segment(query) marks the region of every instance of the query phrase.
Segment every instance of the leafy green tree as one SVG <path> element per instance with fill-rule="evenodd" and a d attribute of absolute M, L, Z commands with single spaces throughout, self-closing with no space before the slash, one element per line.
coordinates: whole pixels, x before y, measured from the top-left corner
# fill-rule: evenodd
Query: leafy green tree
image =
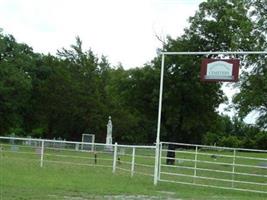
<path fill-rule="evenodd" d="M 158 105 L 159 84 L 161 57 L 156 57 L 142 68 L 124 70 L 123 66 L 111 67 L 106 57 L 98 58 L 91 49 L 83 51 L 81 38 L 77 37 L 75 44 L 68 49 L 59 50 L 57 56 L 37 54 L 27 45 L 17 43 L 13 36 L 0 34 L 0 133 L 5 134 L 13 132 L 20 134 L 30 134 L 35 137 L 43 137 L 50 138 L 57 137 L 80 140 L 83 132 L 87 130 L 96 135 L 98 141 L 105 141 L 107 119 L 111 114 L 114 125 L 113 137 L 115 141 L 127 143 L 155 143 Z M 266 56 L 239 56 L 243 71 L 240 84 L 240 92 L 234 99 L 240 117 L 232 120 L 228 117 L 219 115 L 216 110 L 219 104 L 227 100 L 221 89 L 221 83 L 204 83 L 199 81 L 199 68 L 202 56 L 167 56 L 165 61 L 164 91 L 163 100 L 161 140 L 179 142 L 216 144 L 236 146 L 265 148 L 266 132 L 261 130 L 257 127 L 252 127 L 245 124 L 240 120 L 253 110 L 258 110 L 260 114 L 257 124 L 262 128 L 266 128 L 267 124 L 266 87 Z M 162 50 L 167 51 L 214 51 L 263 50 L 267 48 L 266 35 L 266 0 L 208 0 L 200 4 L 199 9 L 189 20 L 189 27 L 185 29 L 184 34 L 177 38 L 168 38 Z M 220 55 L 206 55 L 212 58 L 223 57 Z"/>
<path fill-rule="evenodd" d="M 158 93 L 157 88 L 155 82 L 158 83 L 158 75 L 154 73 L 154 69 L 149 66 L 142 68 L 138 68 L 127 70 L 125 70 L 120 66 L 116 69 L 110 70 L 111 78 L 108 88 L 109 93 L 111 102 L 111 111 L 113 118 L 113 123 L 117 125 L 114 128 L 114 136 L 116 141 L 124 142 L 129 143 L 152 143 L 155 141 L 157 108 L 157 103 Z"/>
<path fill-rule="evenodd" d="M 236 117 L 235 116 L 232 120 L 227 116 L 218 116 L 216 124 L 211 130 L 204 135 L 203 139 L 203 143 L 209 145 L 214 145 L 234 147 L 236 148 L 238 147 L 243 148 L 266 149 L 266 145 L 264 145 L 264 144 L 266 140 L 266 134 L 267 132 L 261 130 L 256 126 L 246 124 L 245 122 L 240 119 Z"/>
<path fill-rule="evenodd" d="M 240 93 L 235 96 L 234 99 L 235 106 L 239 114 L 239 116 L 242 120 L 246 116 L 252 111 L 256 111 L 259 113 L 259 117 L 257 121 L 257 125 L 262 128 L 267 128 L 267 103 L 266 99 L 267 93 L 267 71 L 266 67 L 267 61 L 266 55 L 252 55 L 247 57 L 245 65 L 247 70 L 242 73 L 240 88 Z M 256 38 L 254 41 L 254 45 L 251 45 L 251 50 L 255 50 L 266 51 L 267 47 L 267 41 L 266 37 L 267 31 L 267 19 L 266 15 L 267 9 L 267 0 L 245 0 L 250 9 L 248 13 L 253 23 L 253 28 L 250 33 Z"/>
<path fill-rule="evenodd" d="M 168 137 L 171 141 L 178 141 L 196 143 L 200 143 L 204 133 L 208 131 L 216 118 L 216 109 L 225 99 L 220 89 L 221 83 L 208 84 L 199 82 L 199 74 L 200 56 L 191 57 L 189 56 L 178 57 L 173 56 L 166 59 L 166 63 L 165 96 L 163 100 L 163 125 L 167 131 Z M 228 0 L 209 0 L 200 4 L 199 9 L 193 17 L 189 20 L 190 24 L 189 28 L 185 29 L 185 34 L 175 40 L 169 39 L 164 48 L 167 51 L 228 51 L 249 50 L 254 47 L 257 42 L 257 38 L 253 33 L 253 21 L 249 18 L 248 13 L 249 9 L 244 1 Z M 220 55 L 208 55 L 208 57 L 220 57 Z M 176 104 L 178 106 L 167 106 Z"/>
<path fill-rule="evenodd" d="M 35 66 L 28 71 L 32 81 L 32 90 L 30 94 L 31 97 L 28 102 L 28 107 L 24 112 L 24 129 L 33 136 L 37 137 L 54 138 L 62 138 L 76 140 L 81 140 L 81 135 L 86 130 L 90 130 L 90 133 L 96 134 L 98 139 L 103 140 L 105 133 L 105 124 L 108 117 L 106 108 L 107 96 L 105 87 L 109 78 L 109 63 L 103 56 L 100 61 L 91 50 L 84 52 L 82 48 L 82 41 L 77 37 L 76 44 L 71 46 L 71 50 L 64 49 L 58 53 L 58 57 L 50 55 L 38 55 L 35 59 Z"/>
<path fill-rule="evenodd" d="M 255 141 L 258 149 L 265 149 L 266 151 L 267 147 L 267 133 L 266 131 L 262 131 L 258 133 L 255 137 Z"/>
<path fill-rule="evenodd" d="M 237 148 L 241 147 L 241 145 L 240 141 L 237 136 L 227 135 L 229 136 L 223 136 L 220 140 L 218 144 L 218 146 L 228 147 L 232 147 Z"/>
<path fill-rule="evenodd" d="M 69 139 L 81 139 L 81 134 L 87 129 L 99 136 L 103 133 L 105 126 L 101 126 L 103 121 L 102 116 L 103 112 L 103 100 L 100 88 L 101 75 L 103 74 L 98 60 L 91 50 L 84 52 L 82 49 L 82 43 L 78 37 L 75 45 L 72 45 L 70 50 L 64 49 L 58 52 L 59 58 L 49 56 L 43 59 L 43 68 L 37 70 L 43 70 L 48 74 L 43 77 L 43 80 L 37 79 L 37 89 L 40 93 L 36 95 L 37 102 L 41 102 L 38 106 L 42 113 L 44 123 L 46 131 L 46 137 L 63 137 Z M 45 74 L 41 73 L 39 74 L 42 76 Z M 104 64 L 102 62 L 102 69 Z"/>
<path fill-rule="evenodd" d="M 254 111 L 258 112 L 259 116 L 258 120 L 255 122 L 260 126 L 258 127 L 267 128 L 267 103 L 266 99 L 267 95 L 267 73 L 266 68 L 262 66 L 262 67 L 258 66 L 257 68 L 253 69 L 253 71 L 248 74 L 245 74 L 243 79 L 241 83 L 240 92 L 234 98 L 234 100 L 235 106 L 238 111 L 239 115 L 242 119 L 247 116 L 250 112 Z M 267 64 L 267 59 L 262 59 L 261 62 Z"/>
<path fill-rule="evenodd" d="M 24 111 L 27 107 L 27 102 L 30 97 L 31 85 L 31 78 L 28 73 L 27 69 L 32 66 L 32 60 L 31 58 L 33 54 L 31 48 L 24 44 L 18 44 L 12 35 L 4 35 L 0 33 L 0 125 L 0 134 L 6 134 L 11 132 L 15 132 L 18 134 L 23 134 L 23 130 L 21 129 L 23 126 L 23 117 Z"/>

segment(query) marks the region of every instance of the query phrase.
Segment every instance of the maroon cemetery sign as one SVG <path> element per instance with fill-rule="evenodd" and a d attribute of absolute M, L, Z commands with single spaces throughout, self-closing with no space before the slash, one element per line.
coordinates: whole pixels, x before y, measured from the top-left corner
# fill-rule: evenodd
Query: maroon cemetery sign
<path fill-rule="evenodd" d="M 239 66 L 240 61 L 237 59 L 204 59 L 202 60 L 201 69 L 201 80 L 204 81 L 219 81 L 234 82 L 238 82 Z"/>

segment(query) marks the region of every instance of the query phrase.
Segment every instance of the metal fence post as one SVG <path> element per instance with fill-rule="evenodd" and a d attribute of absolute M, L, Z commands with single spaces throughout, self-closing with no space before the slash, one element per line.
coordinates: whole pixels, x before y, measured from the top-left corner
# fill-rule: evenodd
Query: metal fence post
<path fill-rule="evenodd" d="M 41 143 L 41 154 L 40 167 L 43 167 L 44 151 L 44 140 L 42 140 Z"/>
<path fill-rule="evenodd" d="M 234 182 L 235 168 L 236 154 L 236 149 L 234 149 L 233 153 L 233 157 L 232 170 L 232 187 L 234 187 Z"/>
<path fill-rule="evenodd" d="M 154 176 L 154 185 L 157 185 L 158 177 L 158 172 L 159 168 L 158 170 L 159 166 L 159 143 L 156 143 L 155 156 L 155 161 Z"/>
<path fill-rule="evenodd" d="M 159 162 L 158 173 L 158 180 L 160 180 L 161 170 L 161 165 L 162 151 L 162 143 L 160 143 L 159 150 L 160 154 L 159 152 L 159 159 L 158 164 Z"/>
<path fill-rule="evenodd" d="M 198 152 L 198 146 L 196 146 L 195 151 L 195 156 L 194 163 L 195 161 L 194 166 L 194 176 L 193 183 L 195 183 L 195 179 L 197 175 L 197 166 Z"/>
<path fill-rule="evenodd" d="M 132 159 L 131 172 L 131 176 L 132 178 L 134 174 L 135 162 L 135 147 L 133 147 L 132 154 Z"/>
<path fill-rule="evenodd" d="M 116 141 L 114 148 L 113 162 L 113 168 L 112 172 L 115 173 L 116 169 L 117 157 L 117 145 L 118 145 Z"/>

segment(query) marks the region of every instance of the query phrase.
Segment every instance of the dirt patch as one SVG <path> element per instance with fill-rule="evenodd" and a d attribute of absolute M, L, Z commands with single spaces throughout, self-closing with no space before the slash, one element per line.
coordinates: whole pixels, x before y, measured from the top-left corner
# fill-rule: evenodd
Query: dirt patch
<path fill-rule="evenodd" d="M 80 193 L 80 194 L 76 196 L 77 195 L 71 196 L 73 195 L 66 195 L 62 196 L 54 194 L 52 194 L 48 195 L 49 199 L 62 200 L 180 200 L 182 199 L 175 198 L 175 192 L 161 191 L 157 191 L 159 192 L 159 196 L 139 195 L 122 195 L 124 194 L 116 195 L 92 195 L 84 193 Z"/>
<path fill-rule="evenodd" d="M 156 196 L 138 195 L 107 195 L 99 196 L 97 195 L 95 196 L 91 195 L 93 196 L 83 197 L 78 197 L 64 196 L 64 199 L 69 200 L 92 200 L 90 199 L 99 200 L 182 200 L 180 199 L 169 197 L 162 197 Z"/>

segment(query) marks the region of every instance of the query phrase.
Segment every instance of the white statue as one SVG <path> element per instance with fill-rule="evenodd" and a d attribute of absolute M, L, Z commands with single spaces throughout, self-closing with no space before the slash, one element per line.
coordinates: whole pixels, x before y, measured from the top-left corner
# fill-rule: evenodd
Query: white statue
<path fill-rule="evenodd" d="M 111 116 L 109 116 L 109 118 L 107 126 L 107 130 L 106 143 L 108 145 L 112 144 L 112 125 Z"/>

